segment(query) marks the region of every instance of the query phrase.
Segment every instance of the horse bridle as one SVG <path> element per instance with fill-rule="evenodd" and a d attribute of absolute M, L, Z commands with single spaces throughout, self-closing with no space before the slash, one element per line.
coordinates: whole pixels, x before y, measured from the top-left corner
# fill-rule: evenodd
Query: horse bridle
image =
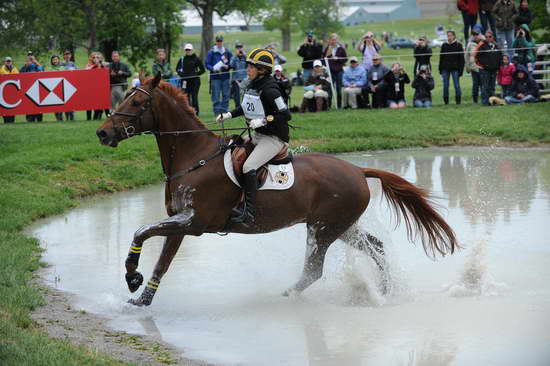
<path fill-rule="evenodd" d="M 127 122 L 136 122 L 132 125 L 126 126 L 123 120 L 119 121 L 127 138 L 136 135 L 146 132 L 147 131 L 142 131 L 136 134 L 136 129 L 135 125 L 139 125 L 141 131 L 142 129 L 142 117 L 145 112 L 151 107 L 153 97 L 152 93 L 140 87 L 135 87 L 131 89 L 134 91 L 126 98 L 129 103 L 129 98 L 133 97 L 138 91 L 147 94 L 148 98 L 147 102 L 143 104 L 137 114 L 132 113 L 120 112 L 114 111 L 110 116 L 111 118 L 116 115 L 128 117 L 132 118 Z M 151 111 L 153 115 L 153 122 L 155 119 L 154 110 L 151 108 Z"/>

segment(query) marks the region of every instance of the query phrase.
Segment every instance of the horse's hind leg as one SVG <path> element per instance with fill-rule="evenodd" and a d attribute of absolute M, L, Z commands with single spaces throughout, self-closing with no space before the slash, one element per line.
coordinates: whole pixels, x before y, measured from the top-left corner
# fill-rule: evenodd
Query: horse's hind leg
<path fill-rule="evenodd" d="M 362 229 L 356 224 L 355 224 L 347 230 L 340 238 L 343 241 L 348 245 L 358 250 L 363 251 L 372 258 L 379 270 L 381 275 L 381 290 L 383 294 L 387 294 L 388 290 L 388 276 L 383 243 L 378 238 Z"/>
<path fill-rule="evenodd" d="M 345 229 L 338 228 L 335 226 L 331 226 L 320 224 L 312 225 L 308 224 L 307 228 L 308 232 L 307 237 L 307 243 L 305 260 L 302 274 L 300 280 L 292 287 L 284 292 L 283 295 L 287 296 L 295 292 L 300 293 L 316 281 L 322 276 L 325 256 L 329 247 L 342 233 Z"/>
<path fill-rule="evenodd" d="M 131 299 L 128 301 L 132 304 L 140 306 L 146 306 L 150 305 L 162 278 L 167 271 L 172 261 L 180 246 L 184 236 L 182 235 L 175 235 L 173 236 L 166 237 L 162 251 L 153 272 L 151 278 L 140 296 L 136 299 Z"/>

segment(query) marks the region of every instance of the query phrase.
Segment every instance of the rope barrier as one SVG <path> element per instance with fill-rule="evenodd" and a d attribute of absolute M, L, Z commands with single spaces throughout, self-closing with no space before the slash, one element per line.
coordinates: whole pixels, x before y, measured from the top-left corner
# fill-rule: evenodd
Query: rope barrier
<path fill-rule="evenodd" d="M 463 55 L 467 52 L 460 52 L 447 52 L 435 54 L 433 53 L 426 53 L 414 55 L 415 54 L 405 54 L 389 55 L 385 56 L 381 55 L 382 57 L 387 59 L 391 59 L 405 57 L 428 56 L 428 55 L 435 56 L 461 54 Z M 172 77 L 168 80 L 176 82 L 176 81 L 192 79 L 199 77 L 200 78 L 204 78 L 213 75 L 227 75 L 235 72 L 233 69 L 228 71 L 209 73 L 205 72 L 204 74 L 195 76 L 185 76 L 187 77 L 175 76 Z M 536 50 L 537 47 L 524 47 L 522 48 L 509 48 L 505 49 L 485 50 L 477 51 L 477 53 L 506 52 L 512 52 L 524 50 Z M 294 65 L 292 66 L 300 65 L 301 67 L 302 60 L 297 62 L 288 62 L 283 65 Z M 351 56 L 346 57 L 333 57 L 328 60 L 338 60 L 343 59 L 348 60 Z M 110 86 L 123 86 L 129 83 L 119 83 L 117 84 L 110 84 Z M 326 60 L 328 59 L 325 57 L 320 60 Z"/>

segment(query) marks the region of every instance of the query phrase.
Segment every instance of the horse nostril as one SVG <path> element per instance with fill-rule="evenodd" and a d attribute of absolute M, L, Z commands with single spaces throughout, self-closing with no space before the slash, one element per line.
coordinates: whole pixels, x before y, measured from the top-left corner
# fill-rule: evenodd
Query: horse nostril
<path fill-rule="evenodd" d="M 101 129 L 102 130 L 98 130 L 96 133 L 99 138 L 103 138 L 107 137 L 107 132 L 105 130 Z"/>

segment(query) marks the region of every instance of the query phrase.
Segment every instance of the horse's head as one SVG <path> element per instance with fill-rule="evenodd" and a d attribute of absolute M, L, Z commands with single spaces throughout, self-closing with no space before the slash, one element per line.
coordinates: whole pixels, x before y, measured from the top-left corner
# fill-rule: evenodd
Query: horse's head
<path fill-rule="evenodd" d="M 116 147 L 120 141 L 138 134 L 155 129 L 156 122 L 153 110 L 153 98 L 155 89 L 159 84 L 161 77 L 160 73 L 148 81 L 140 74 L 141 87 L 136 87 L 130 90 L 123 101 L 118 107 L 101 126 L 97 129 L 96 133 L 101 143 L 112 147 Z"/>

